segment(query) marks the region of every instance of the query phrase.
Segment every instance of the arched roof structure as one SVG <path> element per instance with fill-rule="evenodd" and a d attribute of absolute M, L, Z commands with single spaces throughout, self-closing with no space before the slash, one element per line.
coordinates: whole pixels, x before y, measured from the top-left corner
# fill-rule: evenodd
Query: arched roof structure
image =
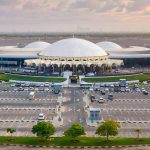
<path fill-rule="evenodd" d="M 23 48 L 34 48 L 43 49 L 51 45 L 50 43 L 41 41 L 37 41 L 30 43 Z"/>
<path fill-rule="evenodd" d="M 107 51 L 112 50 L 110 51 L 121 49 L 123 48 L 119 45 L 113 42 L 108 41 L 104 41 L 102 42 L 96 43 L 97 45 Z"/>
<path fill-rule="evenodd" d="M 94 56 L 98 57 L 107 56 L 108 54 L 101 48 L 95 44 L 89 41 L 81 39 L 75 38 L 70 38 L 68 39 L 64 39 L 56 42 L 52 44 L 45 49 L 40 53 L 39 54 L 40 56 L 55 57 L 94 57 Z"/>

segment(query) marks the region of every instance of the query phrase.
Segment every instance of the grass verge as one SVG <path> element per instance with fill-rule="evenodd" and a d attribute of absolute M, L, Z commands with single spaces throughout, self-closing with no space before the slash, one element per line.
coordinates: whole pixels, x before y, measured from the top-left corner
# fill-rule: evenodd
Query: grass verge
<path fill-rule="evenodd" d="M 16 137 L 12 140 L 9 140 L 9 137 L 2 137 L 1 135 L 0 139 L 0 143 L 3 144 L 16 144 L 31 145 L 35 145 L 52 146 L 112 146 L 129 145 L 139 145 L 150 144 L 150 138 L 141 138 L 139 141 L 135 138 L 109 138 L 111 139 L 107 142 L 105 138 L 101 138 L 85 137 L 81 137 L 79 138 L 79 142 L 75 143 L 72 142 L 70 138 L 66 137 L 57 137 L 53 138 L 50 140 L 45 141 L 41 141 L 39 138 L 35 137 Z"/>
<path fill-rule="evenodd" d="M 21 75 L 9 74 L 0 74 L 0 80 L 11 80 L 26 81 L 41 82 L 62 82 L 66 80 L 65 78 L 57 77 L 37 77 L 25 75 Z"/>
<path fill-rule="evenodd" d="M 121 79 L 126 79 L 127 81 L 136 80 L 150 80 L 150 73 L 146 73 L 142 74 L 138 74 L 134 75 L 123 76 L 109 77 L 110 76 L 103 78 L 104 77 L 99 78 L 101 77 L 97 78 L 99 77 L 91 77 L 83 78 L 82 80 L 86 82 L 90 82 L 88 83 L 93 82 L 117 82 Z"/>

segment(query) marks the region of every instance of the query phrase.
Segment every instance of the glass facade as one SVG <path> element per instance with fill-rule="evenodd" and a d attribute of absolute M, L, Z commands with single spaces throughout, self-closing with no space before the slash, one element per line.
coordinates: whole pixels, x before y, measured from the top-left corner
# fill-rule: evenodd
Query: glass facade
<path fill-rule="evenodd" d="M 141 66 L 146 67 L 150 66 L 150 58 L 125 58 L 124 60 L 123 58 L 124 64 L 125 66 L 132 67 L 143 67 Z"/>
<path fill-rule="evenodd" d="M 118 59 L 122 59 L 124 63 L 124 66 L 127 67 L 150 67 L 150 58 L 120 58 Z M 116 57 L 115 59 L 117 59 Z"/>
<path fill-rule="evenodd" d="M 121 58 L 118 60 L 122 59 L 124 63 L 124 66 L 129 67 L 143 67 L 141 66 L 145 67 L 149 67 L 150 65 L 150 58 Z M 26 60 L 26 58 L 0 58 L 0 66 L 6 66 L 4 67 L 11 66 L 21 66 L 19 65 L 23 66 L 24 64 L 24 60 Z"/>
<path fill-rule="evenodd" d="M 24 60 L 26 60 L 26 58 L 0 58 L 0 66 L 5 66 L 3 67 L 12 66 L 24 66 Z"/>

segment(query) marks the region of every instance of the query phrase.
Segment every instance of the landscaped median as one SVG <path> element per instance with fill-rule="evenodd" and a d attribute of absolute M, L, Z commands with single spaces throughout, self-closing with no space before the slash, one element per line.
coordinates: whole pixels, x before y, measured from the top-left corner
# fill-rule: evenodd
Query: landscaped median
<path fill-rule="evenodd" d="M 86 137 L 79 137 L 79 141 L 77 142 L 72 142 L 72 139 L 68 137 L 56 137 L 52 138 L 49 140 L 41 140 L 40 138 L 36 137 L 14 137 L 11 139 L 10 137 L 6 137 L 2 136 L 4 137 L 0 137 L 0 144 L 9 144 L 26 145 L 31 145 L 36 146 L 34 145 L 41 146 L 76 146 L 118 146 L 135 145 L 145 145 L 150 144 L 150 138 L 142 138 L 138 140 L 135 138 L 110 138 L 109 141 L 106 141 L 106 138 L 102 138 Z"/>
<path fill-rule="evenodd" d="M 83 81 L 91 83 L 96 82 L 117 82 L 121 79 L 126 79 L 127 81 L 138 80 L 150 80 L 150 73 L 142 73 L 138 74 L 130 75 L 117 76 L 109 77 L 111 76 L 105 77 L 86 77 L 82 79 Z"/>
<path fill-rule="evenodd" d="M 41 76 L 37 77 L 39 76 L 34 76 L 24 75 L 10 74 L 0 74 L 0 80 L 6 80 L 4 81 L 14 80 L 23 81 L 38 82 L 63 82 L 67 79 L 60 77 L 46 77 L 42 76 L 44 77 Z"/>

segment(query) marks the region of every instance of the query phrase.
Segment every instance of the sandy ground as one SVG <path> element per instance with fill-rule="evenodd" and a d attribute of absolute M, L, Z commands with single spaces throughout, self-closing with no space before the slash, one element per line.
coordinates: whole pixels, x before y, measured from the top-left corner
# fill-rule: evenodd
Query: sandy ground
<path fill-rule="evenodd" d="M 62 149 L 58 149 L 48 148 L 31 148 L 27 147 L 13 146 L 0 146 L 0 150 L 36 150 L 34 149 L 39 150 L 62 150 Z M 132 148 L 109 148 L 97 149 L 93 149 L 93 150 L 150 150 L 150 147 L 134 147 L 136 148 L 130 147 Z M 89 149 L 87 147 L 87 150 L 92 150 L 92 149 Z M 73 149 L 76 150 L 82 150 L 80 149 Z M 69 150 L 67 149 L 63 149 L 64 150 Z"/>

